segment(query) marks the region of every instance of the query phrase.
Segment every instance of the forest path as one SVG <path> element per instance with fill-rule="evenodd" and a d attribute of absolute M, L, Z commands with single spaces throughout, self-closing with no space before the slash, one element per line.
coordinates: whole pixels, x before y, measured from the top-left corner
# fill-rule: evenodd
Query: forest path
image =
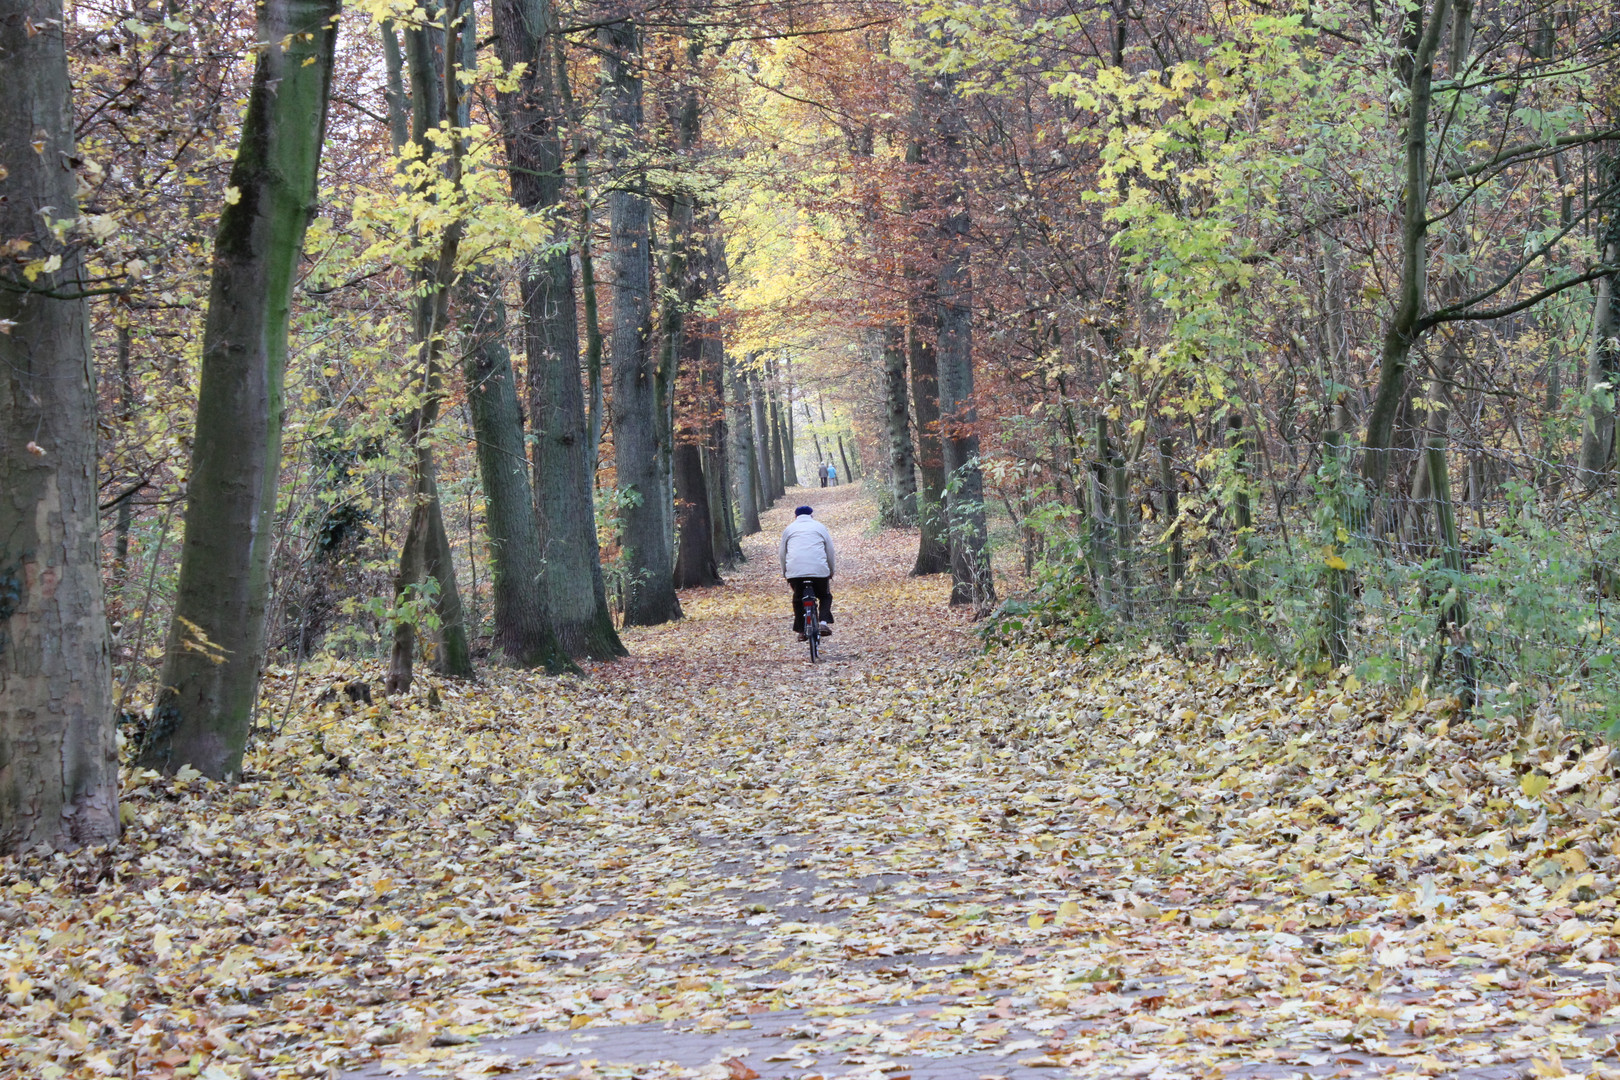
<path fill-rule="evenodd" d="M 1544 723 L 1476 724 L 1419 695 L 1391 701 L 1344 682 L 1312 682 L 1262 662 L 1183 663 L 1150 646 L 1112 659 L 1034 643 L 982 655 L 943 578 L 909 579 L 916 534 L 870 529 L 874 506 L 855 486 L 788 493 L 725 586 L 686 593 L 687 620 L 626 634 L 633 656 L 572 679 L 487 666 L 470 682 L 421 678 L 413 693 L 352 705 L 340 687 L 381 669 L 331 657 L 268 674 L 262 714 L 281 724 L 254 745 L 237 786 L 125 769 L 118 846 L 0 862 L 0 1080 L 288 1080 L 336 1075 L 597 1080 L 1182 1078 L 1595 1075 L 1617 1080 L 1620 792 L 1609 747 Z M 838 540 L 837 631 L 819 665 L 789 631 L 789 601 L 774 562 L 778 533 L 797 502 L 813 503 Z"/>
<path fill-rule="evenodd" d="M 623 633 L 631 655 L 628 661 L 593 666 L 591 676 L 617 686 L 639 687 L 649 683 L 685 686 L 693 676 L 715 680 L 709 688 L 718 694 L 724 687 L 777 688 L 788 701 L 797 678 L 815 678 L 817 686 L 833 686 L 848 678 L 906 667 L 920 655 L 961 656 L 973 650 L 963 633 L 968 620 L 945 607 L 950 585 L 944 577 L 908 578 L 917 545 L 916 530 L 875 530 L 876 508 L 864 488 L 850 483 L 823 489 L 793 488 L 761 517 L 762 532 L 742 540 L 745 561 L 726 573 L 724 586 L 682 592 L 684 619 L 656 628 L 631 628 Z M 806 646 L 790 632 L 791 604 L 778 564 L 778 539 L 799 505 L 810 505 L 833 534 L 838 564 L 833 584 L 836 633 L 826 642 L 821 662 L 811 667 Z"/>
<path fill-rule="evenodd" d="M 1269 681 L 1244 685 L 1146 657 L 1138 680 L 1093 671 L 1069 653 L 978 662 L 964 621 L 946 609 L 947 580 L 907 578 L 916 535 L 870 530 L 874 507 L 859 487 L 788 493 L 725 586 L 685 593 L 686 621 L 627 634 L 631 660 L 594 669 L 588 684 L 611 714 L 563 703 L 589 747 L 568 746 L 579 762 L 529 831 L 510 884 L 471 863 L 458 868 L 509 902 L 476 920 L 476 904 L 449 905 L 468 942 L 430 967 L 431 1003 L 394 1009 L 379 1061 L 358 1076 L 820 1078 L 963 1080 L 1065 1076 L 1195 1077 L 1372 1076 L 1402 1069 L 1488 1078 L 1519 1076 L 1533 1054 L 1589 1059 L 1615 1031 L 1599 976 L 1574 969 L 1538 980 L 1497 967 L 1483 983 L 1438 964 L 1439 944 L 1406 943 L 1385 905 L 1413 889 L 1402 866 L 1386 891 L 1333 871 L 1336 840 L 1294 823 L 1271 778 L 1301 721 Z M 776 538 L 799 501 L 812 502 L 838 542 L 837 629 L 825 663 L 813 666 L 788 629 L 788 603 L 776 566 Z M 1131 764 L 1138 749 L 1157 744 L 1179 760 L 1207 753 L 1171 788 L 1172 765 Z M 1257 727 L 1208 719 L 1254 705 Z M 1089 727 L 1089 747 L 1064 736 L 1066 715 Z M 1521 959 L 1571 914 L 1554 910 Z M 1237 785 L 1221 760 L 1253 765 Z M 1311 717 L 1327 707 L 1295 699 Z M 1192 729 L 1176 736 L 1172 712 Z"/>

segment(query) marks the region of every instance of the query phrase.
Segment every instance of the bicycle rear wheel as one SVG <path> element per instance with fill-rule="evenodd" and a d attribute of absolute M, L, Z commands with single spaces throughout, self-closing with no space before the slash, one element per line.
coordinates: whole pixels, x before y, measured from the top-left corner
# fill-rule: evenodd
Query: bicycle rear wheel
<path fill-rule="evenodd" d="M 804 625 L 810 656 L 811 662 L 815 664 L 819 655 L 820 630 L 819 607 L 815 597 L 807 597 L 803 607 L 804 613 Z M 811 588 L 807 585 L 807 591 Z"/>

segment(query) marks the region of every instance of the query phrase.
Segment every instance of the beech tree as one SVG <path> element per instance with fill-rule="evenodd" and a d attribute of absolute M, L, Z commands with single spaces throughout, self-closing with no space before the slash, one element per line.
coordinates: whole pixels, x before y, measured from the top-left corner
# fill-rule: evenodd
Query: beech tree
<path fill-rule="evenodd" d="M 533 475 L 542 549 L 540 566 L 549 620 L 565 652 L 576 658 L 609 659 L 626 654 L 608 611 L 592 497 L 600 418 L 600 341 L 594 340 L 592 421 L 588 416 L 580 380 L 580 346 L 574 273 L 569 250 L 560 244 L 526 264 L 521 280 L 530 419 L 534 429 Z M 504 64 L 522 72 L 515 88 L 497 94 L 514 200 L 523 208 L 549 215 L 555 238 L 568 234 L 564 215 L 563 92 L 567 77 L 563 43 L 551 0 L 497 0 L 494 10 L 497 50 Z M 594 288 L 588 285 L 587 322 L 594 322 Z M 590 271 L 590 253 L 581 249 L 582 265 Z"/>
<path fill-rule="evenodd" d="M 611 347 L 615 464 L 619 489 L 627 496 L 622 505 L 622 544 L 633 575 L 626 588 L 624 615 L 626 625 L 657 625 L 682 616 L 674 585 L 666 412 L 669 404 L 652 345 L 652 269 L 649 231 L 650 207 L 644 171 L 633 164 L 643 124 L 642 32 L 633 15 L 626 13 L 603 25 L 597 33 L 606 69 L 605 93 L 608 125 L 608 159 L 619 176 L 609 199 L 613 310 Z"/>
<path fill-rule="evenodd" d="M 295 271 L 314 206 L 340 0 L 265 0 L 258 9 L 257 58 L 241 138 L 215 242 L 214 268 L 203 337 L 201 374 L 177 596 L 153 713 L 138 759 L 145 766 L 173 772 L 187 763 L 212 778 L 227 779 L 239 773 L 264 658 L 266 601 L 280 463 L 289 306 Z"/>
<path fill-rule="evenodd" d="M 94 372 L 89 349 L 88 310 L 74 167 L 75 151 L 61 0 L 8 0 L 0 5 L 0 243 L 10 255 L 0 266 L 0 854 L 43 845 L 63 849 L 115 840 L 119 834 L 117 764 L 114 743 L 110 668 L 98 545 Z"/>

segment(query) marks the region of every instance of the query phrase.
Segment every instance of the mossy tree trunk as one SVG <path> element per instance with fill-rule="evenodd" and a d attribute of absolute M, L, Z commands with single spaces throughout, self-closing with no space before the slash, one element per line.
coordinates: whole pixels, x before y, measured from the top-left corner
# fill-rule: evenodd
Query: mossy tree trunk
<path fill-rule="evenodd" d="M 171 772 L 187 764 L 218 780 L 239 775 L 264 658 L 269 571 L 280 463 L 290 295 L 307 225 L 314 211 L 337 28 L 339 0 L 266 0 L 257 8 L 259 48 L 239 146 L 228 185 L 237 197 L 223 208 L 215 241 L 212 279 L 203 336 L 197 417 L 190 464 L 184 538 L 174 612 L 152 720 L 138 755 L 140 765 Z"/>

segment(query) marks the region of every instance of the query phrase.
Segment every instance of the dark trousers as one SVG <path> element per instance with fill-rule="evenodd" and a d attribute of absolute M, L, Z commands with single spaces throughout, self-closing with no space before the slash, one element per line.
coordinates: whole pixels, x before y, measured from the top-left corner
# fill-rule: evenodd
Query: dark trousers
<path fill-rule="evenodd" d="M 828 479 L 824 474 L 820 478 L 820 487 L 825 488 L 828 486 Z"/>
<path fill-rule="evenodd" d="M 821 621 L 829 624 L 833 623 L 832 610 L 832 595 L 830 589 L 830 577 L 800 577 L 786 579 L 792 592 L 793 622 L 793 630 L 798 633 L 804 632 L 803 615 L 801 599 L 805 582 L 811 583 L 817 597 Z"/>

